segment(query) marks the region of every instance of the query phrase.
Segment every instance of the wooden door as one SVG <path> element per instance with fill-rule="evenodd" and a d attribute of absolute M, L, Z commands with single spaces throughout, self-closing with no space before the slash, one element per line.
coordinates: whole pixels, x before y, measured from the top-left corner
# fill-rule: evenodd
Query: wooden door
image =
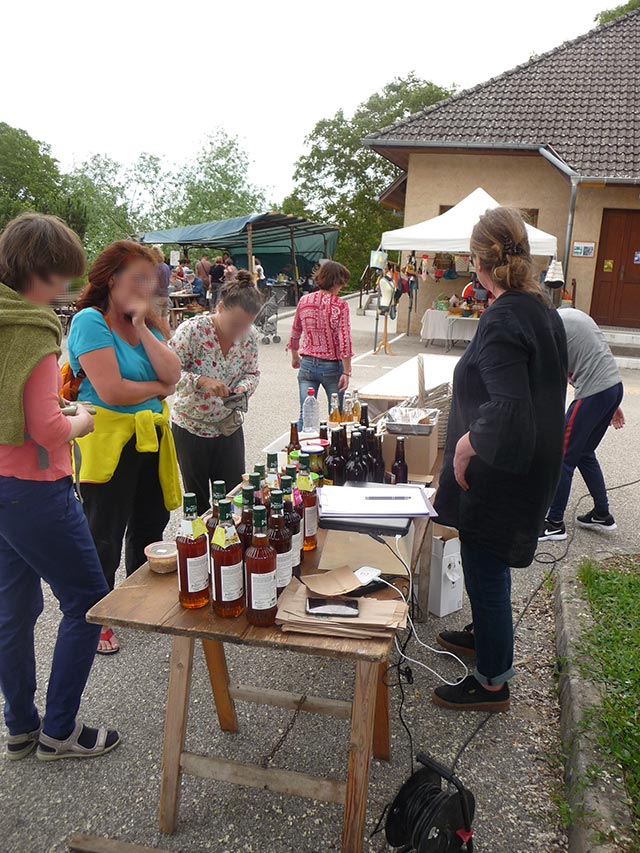
<path fill-rule="evenodd" d="M 614 325 L 633 328 L 640 328 L 640 210 L 604 210 L 591 307 L 591 315 L 600 325 Z"/>

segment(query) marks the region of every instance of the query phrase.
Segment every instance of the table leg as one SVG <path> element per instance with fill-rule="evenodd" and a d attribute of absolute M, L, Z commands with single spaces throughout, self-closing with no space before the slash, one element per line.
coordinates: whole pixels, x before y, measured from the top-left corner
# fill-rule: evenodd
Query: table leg
<path fill-rule="evenodd" d="M 360 661 L 356 664 L 355 683 L 352 711 L 351 733 L 347 775 L 341 853 L 361 853 L 366 812 L 369 770 L 371 758 L 374 717 L 380 664 Z"/>
<path fill-rule="evenodd" d="M 229 677 L 223 643 L 219 641 L 202 639 L 202 643 L 217 712 L 220 727 L 223 731 L 237 733 L 239 729 L 234 702 L 229 692 Z"/>
<path fill-rule="evenodd" d="M 187 637 L 175 636 L 172 644 L 162 757 L 162 771 L 159 813 L 159 825 L 162 832 L 171 833 L 175 831 L 178 815 L 181 771 L 180 766 L 181 755 L 184 749 L 193 662 L 194 640 Z"/>
<path fill-rule="evenodd" d="M 378 677 L 376 695 L 373 740 L 373 755 L 375 759 L 390 761 L 390 734 L 389 711 L 389 693 L 387 683 L 387 677 L 388 665 L 386 661 L 378 666 Z"/>

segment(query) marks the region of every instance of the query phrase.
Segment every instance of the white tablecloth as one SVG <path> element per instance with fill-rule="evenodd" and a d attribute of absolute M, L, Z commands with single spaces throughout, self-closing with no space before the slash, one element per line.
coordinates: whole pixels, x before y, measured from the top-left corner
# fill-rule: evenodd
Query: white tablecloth
<path fill-rule="evenodd" d="M 428 309 L 423 316 L 420 335 L 421 341 L 444 340 L 449 345 L 455 340 L 471 341 L 476 331 L 479 320 L 471 317 L 467 318 L 458 316 L 452 316 L 445 312 L 432 309 Z"/>

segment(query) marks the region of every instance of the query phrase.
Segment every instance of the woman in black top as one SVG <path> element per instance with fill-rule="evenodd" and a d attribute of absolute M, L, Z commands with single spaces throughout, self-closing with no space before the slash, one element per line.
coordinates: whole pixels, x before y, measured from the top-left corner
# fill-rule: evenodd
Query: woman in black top
<path fill-rule="evenodd" d="M 465 584 L 471 604 L 473 623 L 461 632 L 442 632 L 437 639 L 446 649 L 476 657 L 476 671 L 457 685 L 435 688 L 433 702 L 451 709 L 502 711 L 509 708 L 508 680 L 514 675 L 510 567 L 526 567 L 532 562 L 545 513 L 557 485 L 562 461 L 567 368 L 566 338 L 558 313 L 547 306 L 532 262 L 525 225 L 519 212 L 504 207 L 485 212 L 474 229 L 470 242 L 479 281 L 496 299 L 481 317 L 476 334 L 456 368 L 442 472 L 435 505 L 441 523 L 459 529 Z"/>

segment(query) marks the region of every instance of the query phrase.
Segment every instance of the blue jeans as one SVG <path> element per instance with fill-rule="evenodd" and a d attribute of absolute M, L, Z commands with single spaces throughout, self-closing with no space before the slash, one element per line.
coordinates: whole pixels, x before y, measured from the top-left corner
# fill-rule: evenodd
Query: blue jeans
<path fill-rule="evenodd" d="M 564 456 L 558 488 L 548 514 L 550 521 L 562 522 L 569 498 L 575 468 L 578 468 L 593 499 L 596 513 L 601 517 L 609 513 L 609 507 L 605 482 L 595 451 L 602 440 L 623 397 L 623 384 L 619 383 L 610 388 L 572 403 L 566 414 L 565 441 Z"/>
<path fill-rule="evenodd" d="M 321 385 L 327 394 L 328 406 L 330 412 L 331 394 L 338 394 L 340 408 L 342 408 L 343 394 L 338 391 L 338 384 L 343 371 L 343 365 L 341 360 L 328 360 L 307 356 L 302 356 L 298 376 L 300 407 L 298 426 L 301 431 L 303 425 L 302 408 L 309 387 L 313 388 L 317 397 Z"/>
<path fill-rule="evenodd" d="M 51 482 L 22 480 L 11 477 L 0 477 L 0 688 L 5 697 L 4 718 L 10 734 L 17 735 L 36 730 L 41 722 L 34 700 L 36 687 L 36 667 L 34 645 L 34 626 L 43 609 L 41 579 L 48 583 L 59 604 L 63 615 L 59 626 L 49 681 L 43 730 L 51 737 L 65 739 L 72 732 L 83 691 L 90 672 L 99 639 L 100 626 L 86 623 L 86 611 L 109 592 L 83 510 L 76 497 L 70 477 Z"/>
<path fill-rule="evenodd" d="M 465 585 L 471 604 L 476 653 L 476 668 L 473 674 L 480 683 L 486 685 L 501 685 L 517 674 L 513 667 L 513 628 L 511 598 L 511 574 L 509 565 L 487 552 L 470 546 L 461 541 L 461 553 Z"/>

